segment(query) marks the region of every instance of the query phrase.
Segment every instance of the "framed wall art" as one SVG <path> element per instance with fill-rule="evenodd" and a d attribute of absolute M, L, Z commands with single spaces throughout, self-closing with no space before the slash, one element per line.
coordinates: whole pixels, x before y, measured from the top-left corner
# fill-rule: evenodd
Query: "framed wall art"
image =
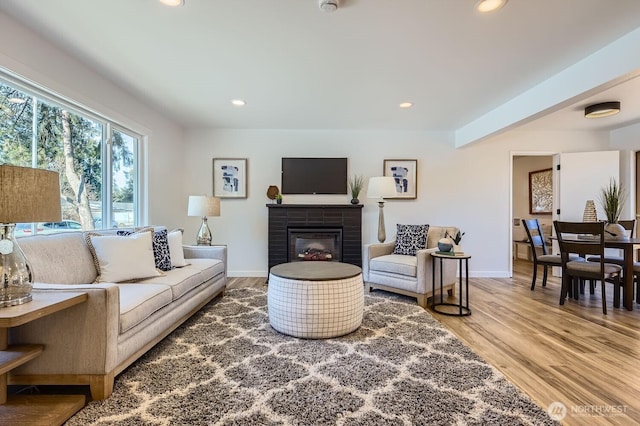
<path fill-rule="evenodd" d="M 413 159 L 389 159 L 384 161 L 384 176 L 390 176 L 394 178 L 397 192 L 397 196 L 388 198 L 403 199 L 417 199 L 417 160 Z"/>
<path fill-rule="evenodd" d="M 219 158 L 213 158 L 213 196 L 221 198 L 247 198 L 247 159 Z"/>
<path fill-rule="evenodd" d="M 533 215 L 536 214 L 552 214 L 553 202 L 553 179 L 552 168 L 529 172 L 529 213 Z"/>

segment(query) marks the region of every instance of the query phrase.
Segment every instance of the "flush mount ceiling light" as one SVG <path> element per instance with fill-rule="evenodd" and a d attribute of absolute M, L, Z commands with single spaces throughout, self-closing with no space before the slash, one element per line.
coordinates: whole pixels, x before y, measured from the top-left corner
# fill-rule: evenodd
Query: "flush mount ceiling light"
<path fill-rule="evenodd" d="M 476 10 L 481 13 L 488 13 L 499 10 L 506 4 L 508 0 L 478 0 L 475 6 Z"/>
<path fill-rule="evenodd" d="M 238 99 L 234 99 L 231 101 L 232 105 L 233 105 L 237 107 L 242 107 L 246 105 L 246 103 L 244 100 Z"/>
<path fill-rule="evenodd" d="M 599 118 L 614 115 L 620 112 L 620 101 L 613 101 L 611 102 L 607 102 L 590 105 L 585 108 L 585 114 L 584 112 L 586 118 Z"/>
<path fill-rule="evenodd" d="M 412 102 L 403 102 L 399 104 L 399 107 L 402 108 L 407 109 L 405 108 L 410 108 L 414 105 L 413 104 Z"/>
<path fill-rule="evenodd" d="M 319 0 L 319 8 L 325 12 L 334 12 L 338 9 L 339 5 L 339 0 Z"/>
<path fill-rule="evenodd" d="M 184 5 L 184 0 L 159 0 L 160 2 L 161 3 L 167 6 L 173 7 L 182 6 Z"/>

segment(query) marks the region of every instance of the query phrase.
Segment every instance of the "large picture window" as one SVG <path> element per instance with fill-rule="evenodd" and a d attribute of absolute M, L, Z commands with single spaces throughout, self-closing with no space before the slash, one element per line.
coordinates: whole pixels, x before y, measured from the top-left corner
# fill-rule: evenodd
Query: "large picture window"
<path fill-rule="evenodd" d="M 21 225 L 16 230 L 16 236 L 74 230 L 86 230 L 137 225 L 138 199 L 138 157 L 140 136 L 105 119 L 82 112 L 80 108 L 60 102 L 14 87 L 11 83 L 0 80 L 0 163 L 53 170 L 60 174 L 62 222 Z"/>

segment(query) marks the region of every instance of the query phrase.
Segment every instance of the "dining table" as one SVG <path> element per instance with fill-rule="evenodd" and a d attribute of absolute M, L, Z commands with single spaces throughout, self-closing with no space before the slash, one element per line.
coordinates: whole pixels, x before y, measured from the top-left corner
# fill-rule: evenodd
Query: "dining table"
<path fill-rule="evenodd" d="M 634 294 L 634 255 L 633 251 L 635 246 L 640 244 L 640 238 L 627 238 L 622 240 L 606 239 L 604 242 L 605 248 L 620 249 L 623 251 L 623 275 L 622 279 L 624 280 L 623 295 L 623 304 L 626 309 L 630 311 L 633 310 Z"/>

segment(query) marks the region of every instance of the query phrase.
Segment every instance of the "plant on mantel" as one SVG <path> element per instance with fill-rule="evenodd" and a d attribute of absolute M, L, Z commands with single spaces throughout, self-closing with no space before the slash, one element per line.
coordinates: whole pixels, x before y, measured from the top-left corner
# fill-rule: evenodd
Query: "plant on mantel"
<path fill-rule="evenodd" d="M 348 181 L 350 193 L 352 197 L 351 204 L 358 204 L 359 202 L 358 197 L 363 188 L 365 180 L 363 176 L 359 175 L 355 175 Z"/>

